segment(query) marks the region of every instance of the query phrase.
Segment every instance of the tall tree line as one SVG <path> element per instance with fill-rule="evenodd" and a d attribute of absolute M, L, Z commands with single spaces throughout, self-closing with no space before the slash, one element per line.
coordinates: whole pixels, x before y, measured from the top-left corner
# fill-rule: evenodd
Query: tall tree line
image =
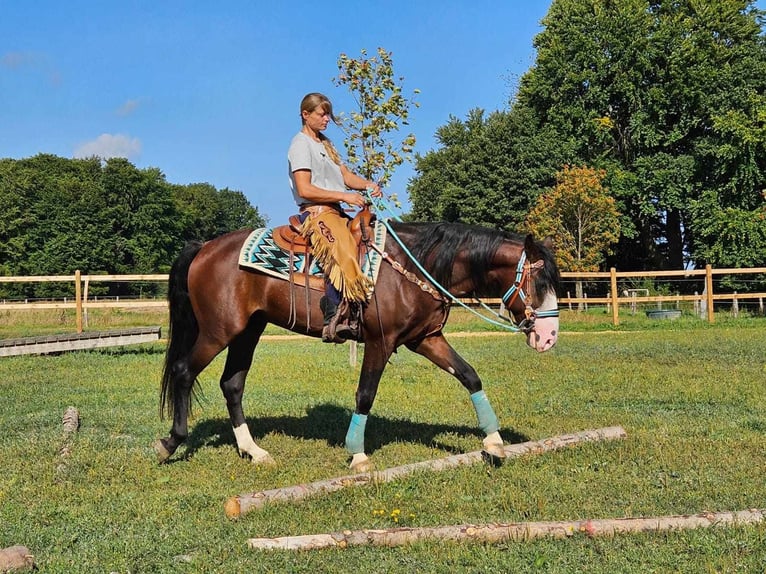
<path fill-rule="evenodd" d="M 160 170 L 155 168 L 139 169 L 125 159 L 69 159 L 45 154 L 23 159 L 0 159 L 0 274 L 21 276 L 71 274 L 77 269 L 90 274 L 166 273 L 184 243 L 193 239 L 208 239 L 233 229 L 264 226 L 264 219 L 241 192 L 216 188 L 209 184 L 178 185 L 168 182 Z M 49 295 L 57 286 L 42 284 L 4 285 L 2 290 L 6 295 L 12 292 L 32 297 Z"/>
<path fill-rule="evenodd" d="M 766 260 L 766 44 L 763 33 L 763 14 L 748 0 L 554 0 L 534 42 L 537 53 L 535 65 L 520 79 L 518 90 L 507 111 L 472 111 L 465 120 L 453 118 L 436 132 L 439 148 L 416 158 L 416 176 L 409 185 L 413 218 L 459 220 L 519 230 L 539 194 L 555 185 L 556 175 L 567 165 L 581 165 L 605 171 L 604 184 L 616 200 L 621 217 L 621 236 L 609 264 L 624 270 L 682 268 L 687 265 L 746 266 L 763 265 Z"/>

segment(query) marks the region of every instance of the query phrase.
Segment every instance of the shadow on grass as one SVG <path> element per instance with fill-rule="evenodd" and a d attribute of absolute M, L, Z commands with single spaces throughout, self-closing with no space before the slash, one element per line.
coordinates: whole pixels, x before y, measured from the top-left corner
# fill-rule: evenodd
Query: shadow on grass
<path fill-rule="evenodd" d="M 351 410 L 333 404 L 322 404 L 308 409 L 305 416 L 299 417 L 290 416 L 250 418 L 246 421 L 256 442 L 269 433 L 276 432 L 298 439 L 326 440 L 329 446 L 336 447 L 343 445 L 351 416 Z M 442 449 L 448 454 L 460 454 L 464 451 L 437 441 L 438 436 L 447 433 L 465 436 L 475 436 L 480 441 L 483 435 L 477 427 L 455 425 L 420 423 L 409 420 L 380 417 L 371 414 L 367 424 L 365 438 L 365 450 L 369 454 L 392 442 L 411 442 Z M 187 440 L 183 459 L 189 458 L 201 447 L 235 446 L 235 438 L 228 418 L 204 419 L 195 424 Z M 506 443 L 513 444 L 528 441 L 528 437 L 511 429 L 505 429 L 500 432 Z"/>

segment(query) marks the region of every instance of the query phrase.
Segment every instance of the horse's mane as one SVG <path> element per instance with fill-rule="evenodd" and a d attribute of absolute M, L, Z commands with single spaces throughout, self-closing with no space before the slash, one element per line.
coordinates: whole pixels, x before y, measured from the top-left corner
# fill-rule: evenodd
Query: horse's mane
<path fill-rule="evenodd" d="M 487 288 L 487 275 L 492 261 L 500 245 L 507 240 L 523 246 L 524 236 L 473 225 L 443 222 L 431 223 L 419 223 L 393 224 L 394 231 L 401 236 L 415 260 L 419 262 L 437 282 L 446 287 L 450 285 L 455 259 L 460 251 L 466 251 L 469 255 L 469 270 L 478 296 L 485 295 Z M 552 257 L 548 251 L 540 245 L 542 256 L 547 258 L 545 268 L 555 270 L 555 265 L 551 267 Z M 541 273 L 548 284 L 558 283 L 550 273 Z M 411 269 L 415 265 L 408 261 L 407 267 Z"/>

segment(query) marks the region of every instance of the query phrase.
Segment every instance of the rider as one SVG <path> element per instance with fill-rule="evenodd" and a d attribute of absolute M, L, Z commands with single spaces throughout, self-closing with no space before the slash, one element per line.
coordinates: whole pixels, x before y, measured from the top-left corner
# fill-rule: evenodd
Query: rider
<path fill-rule="evenodd" d="M 342 300 L 365 303 L 372 286 L 371 280 L 363 274 L 357 261 L 355 244 L 347 225 L 348 217 L 341 208 L 341 202 L 354 206 L 363 207 L 367 199 L 357 191 L 368 190 L 376 197 L 381 196 L 380 186 L 353 173 L 343 164 L 337 151 L 323 132 L 331 121 L 337 124 L 330 100 L 320 93 L 309 93 L 302 99 L 300 109 L 302 128 L 292 139 L 288 153 L 289 175 L 292 193 L 301 213 L 302 233 L 309 241 L 315 255 L 325 274 L 325 294 L 319 302 L 324 316 L 322 340 L 326 342 L 341 342 L 355 335 L 347 322 L 333 321 Z"/>

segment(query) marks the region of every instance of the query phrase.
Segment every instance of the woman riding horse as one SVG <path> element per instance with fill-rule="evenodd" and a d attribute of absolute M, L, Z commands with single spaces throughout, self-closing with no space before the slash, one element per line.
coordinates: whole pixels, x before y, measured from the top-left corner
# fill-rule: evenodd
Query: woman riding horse
<path fill-rule="evenodd" d="M 323 341 L 341 343 L 356 336 L 347 322 L 334 320 L 342 299 L 359 304 L 365 304 L 372 290 L 371 280 L 362 272 L 356 258 L 356 246 L 347 226 L 348 219 L 342 210 L 340 202 L 363 208 L 367 200 L 361 194 L 348 190 L 369 190 L 375 198 L 381 195 L 378 185 L 351 172 L 342 162 L 330 140 L 323 133 L 331 120 L 337 124 L 330 100 L 322 94 L 310 93 L 303 98 L 300 108 L 302 128 L 293 138 L 288 151 L 289 176 L 293 196 L 299 208 L 303 224 L 302 233 L 308 239 L 325 275 L 325 295 L 320 304 L 324 316 Z"/>
<path fill-rule="evenodd" d="M 500 426 L 477 373 L 449 344 L 442 333 L 454 297 L 500 297 L 512 320 L 526 336 L 527 344 L 541 353 L 554 347 L 558 334 L 557 292 L 560 277 L 550 249 L 529 236 L 523 237 L 489 229 L 452 223 L 390 223 L 375 288 L 361 323 L 364 352 L 356 394 L 356 404 L 345 440 L 353 471 L 365 471 L 370 465 L 365 449 L 365 427 L 384 370 L 392 354 L 402 346 L 425 357 L 456 378 L 468 392 L 484 435 L 483 448 L 492 456 L 504 457 Z M 162 380 L 161 403 L 173 420 L 169 435 L 155 444 L 161 462 L 166 461 L 187 438 L 192 391 L 199 375 L 222 350 L 229 348 L 220 382 L 239 451 L 260 464 L 274 459 L 252 439 L 242 407 L 242 399 L 255 348 L 268 322 L 313 337 L 323 336 L 319 302 L 323 291 L 239 266 L 239 253 L 251 230 L 240 230 L 206 242 L 187 244 L 171 269 L 169 284 L 170 329 Z M 294 305 L 294 294 L 306 298 L 307 305 Z"/>

